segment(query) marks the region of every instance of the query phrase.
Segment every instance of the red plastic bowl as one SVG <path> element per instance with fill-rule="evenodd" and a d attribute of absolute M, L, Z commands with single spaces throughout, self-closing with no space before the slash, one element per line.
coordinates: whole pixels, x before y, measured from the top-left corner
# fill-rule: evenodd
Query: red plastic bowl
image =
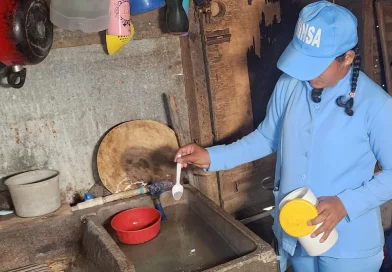
<path fill-rule="evenodd" d="M 118 214 L 112 219 L 111 224 L 112 227 L 116 232 L 119 241 L 125 244 L 139 244 L 144 243 L 156 237 L 159 232 L 161 223 L 161 215 L 159 211 L 154 208 L 134 208 L 122 212 Z"/>

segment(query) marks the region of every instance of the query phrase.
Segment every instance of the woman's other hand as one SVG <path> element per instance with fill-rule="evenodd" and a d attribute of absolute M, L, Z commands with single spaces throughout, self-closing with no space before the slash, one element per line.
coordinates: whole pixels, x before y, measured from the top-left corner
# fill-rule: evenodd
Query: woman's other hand
<path fill-rule="evenodd" d="M 313 238 L 317 237 L 319 234 L 324 233 L 320 240 L 322 244 L 329 236 L 331 232 L 342 219 L 347 216 L 347 212 L 344 206 L 339 197 L 335 196 L 330 196 L 328 197 L 324 197 L 318 198 L 319 202 L 316 207 L 319 215 L 314 219 L 309 221 L 308 225 L 314 225 L 323 224 L 316 230 L 315 230 L 311 236 Z"/>

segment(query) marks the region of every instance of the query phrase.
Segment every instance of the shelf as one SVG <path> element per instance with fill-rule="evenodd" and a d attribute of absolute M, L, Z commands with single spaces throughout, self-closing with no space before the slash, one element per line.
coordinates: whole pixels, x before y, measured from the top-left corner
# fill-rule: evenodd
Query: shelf
<path fill-rule="evenodd" d="M 135 30 L 135 34 L 134 39 L 138 40 L 145 39 L 156 38 L 169 35 L 163 31 L 165 23 L 165 8 L 161 8 L 163 9 L 156 10 L 135 16 L 131 16 L 131 20 L 134 25 Z M 81 31 L 69 31 L 65 30 L 55 27 L 54 32 L 54 39 L 53 48 L 59 48 L 81 46 L 96 44 L 105 44 L 105 31 L 97 33 L 85 33 Z"/>

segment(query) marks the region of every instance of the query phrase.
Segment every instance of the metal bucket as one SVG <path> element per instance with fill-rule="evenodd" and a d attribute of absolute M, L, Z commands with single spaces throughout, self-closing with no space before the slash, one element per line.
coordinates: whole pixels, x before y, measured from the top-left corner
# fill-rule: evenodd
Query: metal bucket
<path fill-rule="evenodd" d="M 21 217 L 30 217 L 41 216 L 52 212 L 58 209 L 61 206 L 59 180 L 59 172 L 54 170 L 36 170 L 22 173 L 8 178 L 5 182 L 9 189 L 14 206 L 16 214 Z"/>

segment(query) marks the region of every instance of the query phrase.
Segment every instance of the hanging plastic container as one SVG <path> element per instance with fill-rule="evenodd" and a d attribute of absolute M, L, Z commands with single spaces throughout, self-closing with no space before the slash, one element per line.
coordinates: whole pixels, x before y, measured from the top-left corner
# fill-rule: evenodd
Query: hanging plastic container
<path fill-rule="evenodd" d="M 130 9 L 129 0 L 111 0 L 110 9 L 110 21 L 109 26 L 107 30 L 106 41 L 109 55 L 112 55 L 122 50 L 125 45 L 133 38 L 134 32 L 134 28 L 130 19 Z"/>
<path fill-rule="evenodd" d="M 189 0 L 183 0 L 182 6 L 185 11 L 187 15 L 189 21 L 189 11 L 190 5 Z M 180 36 L 188 36 L 188 32 L 185 33 Z"/>
<path fill-rule="evenodd" d="M 165 0 L 130 0 L 130 11 L 131 15 L 136 15 L 144 13 L 157 9 L 159 9 L 165 6 L 166 4 Z"/>
<path fill-rule="evenodd" d="M 51 0 L 50 11 L 50 18 L 53 24 L 60 28 L 73 31 L 77 30 L 81 30 L 86 33 L 99 32 L 107 29 L 109 24 L 109 12 L 110 0 L 102 0 L 98 1 L 94 0 Z"/>
<path fill-rule="evenodd" d="M 188 17 L 189 17 L 189 11 L 190 5 L 189 0 L 183 0 L 183 4 L 182 5 Z"/>
<path fill-rule="evenodd" d="M 181 0 L 171 0 L 169 1 L 167 0 L 166 19 L 166 27 L 168 32 L 175 35 L 179 35 L 187 33 L 189 29 L 189 25 L 188 18 L 187 14 L 183 7 L 183 1 Z"/>

